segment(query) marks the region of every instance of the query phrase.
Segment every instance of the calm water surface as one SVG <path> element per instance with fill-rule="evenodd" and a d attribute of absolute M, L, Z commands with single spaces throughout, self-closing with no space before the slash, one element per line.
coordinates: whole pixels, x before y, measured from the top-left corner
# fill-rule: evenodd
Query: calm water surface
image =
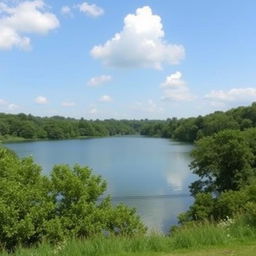
<path fill-rule="evenodd" d="M 39 164 L 43 167 L 43 172 L 47 175 L 55 164 L 77 164 L 86 165 L 94 169 L 95 173 L 102 175 L 108 182 L 108 192 L 112 195 L 114 203 L 123 202 L 128 205 L 136 208 L 146 225 L 151 229 L 166 232 L 169 230 L 170 226 L 177 223 L 177 215 L 181 212 L 185 211 L 192 202 L 192 198 L 189 196 L 188 185 L 196 178 L 191 173 L 188 166 L 191 160 L 189 153 L 194 146 L 187 144 L 171 141 L 167 139 L 128 136 L 114 137 L 76 140 L 9 143 L 5 145 L 15 151 L 19 156 L 23 157 L 31 155 L 35 160 Z"/>

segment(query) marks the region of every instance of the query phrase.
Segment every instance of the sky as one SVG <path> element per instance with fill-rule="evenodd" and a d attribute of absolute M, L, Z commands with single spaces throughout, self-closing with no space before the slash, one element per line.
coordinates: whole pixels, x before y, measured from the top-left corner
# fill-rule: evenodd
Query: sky
<path fill-rule="evenodd" d="M 225 110 L 242 105 L 248 105 L 256 100 L 256 1 L 252 0 L 207 0 L 131 0 L 127 1 L 113 0 L 50 0 L 0 0 L 0 112 L 9 113 L 29 113 L 39 116 L 50 116 L 57 115 L 90 119 L 139 119 L 143 118 L 154 119 L 162 119 L 174 117 L 185 117 L 202 115 L 219 110 Z"/>

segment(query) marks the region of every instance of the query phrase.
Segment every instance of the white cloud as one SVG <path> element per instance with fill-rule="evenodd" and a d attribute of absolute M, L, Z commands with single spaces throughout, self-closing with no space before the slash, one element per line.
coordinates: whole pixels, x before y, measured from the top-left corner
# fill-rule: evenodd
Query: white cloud
<path fill-rule="evenodd" d="M 1 2 L 0 9 L 0 49 L 5 50 L 10 49 L 15 46 L 25 49 L 30 47 L 30 39 L 26 34 L 47 34 L 51 30 L 55 29 L 59 26 L 59 22 L 56 16 L 46 10 L 46 6 L 43 0 L 36 0 L 32 1 L 26 1 L 18 3 L 15 7 L 11 6 L 11 7 Z"/>
<path fill-rule="evenodd" d="M 92 108 L 89 110 L 89 114 L 93 114 L 93 115 L 98 113 L 98 110 L 96 108 Z"/>
<path fill-rule="evenodd" d="M 177 64 L 185 57 L 185 50 L 182 45 L 168 44 L 164 39 L 164 31 L 160 16 L 153 14 L 151 9 L 149 6 L 145 6 L 136 10 L 136 14 L 128 14 L 124 20 L 124 26 L 121 32 L 116 34 L 113 38 L 109 40 L 103 45 L 94 46 L 91 53 L 94 58 L 102 60 L 103 63 L 110 66 L 123 67 L 147 67 L 160 69 L 163 63 L 172 64 Z"/>
<path fill-rule="evenodd" d="M 71 8 L 68 6 L 63 6 L 61 9 L 61 13 L 64 15 L 71 15 L 72 13 Z"/>
<path fill-rule="evenodd" d="M 63 102 L 60 104 L 64 107 L 72 107 L 76 105 L 75 102 L 67 101 Z"/>
<path fill-rule="evenodd" d="M 94 4 L 90 4 L 86 2 L 83 3 L 79 5 L 78 6 L 79 10 L 84 13 L 90 16 L 91 16 L 95 17 L 100 16 L 104 14 L 104 10 L 100 7 Z"/>
<path fill-rule="evenodd" d="M 48 103 L 48 99 L 46 97 L 42 96 L 39 96 L 35 98 L 35 102 L 38 104 L 47 104 Z"/>
<path fill-rule="evenodd" d="M 214 90 L 209 93 L 210 94 L 205 95 L 205 98 L 213 101 L 222 102 L 242 101 L 247 101 L 256 100 L 256 88 L 234 88 L 227 91 L 221 90 Z"/>
<path fill-rule="evenodd" d="M 96 77 L 92 77 L 87 83 L 87 85 L 94 87 L 96 87 L 97 86 L 108 82 L 111 81 L 112 77 L 109 75 L 103 75 Z"/>
<path fill-rule="evenodd" d="M 108 95 L 104 95 L 98 99 L 100 100 L 98 101 L 103 102 L 111 102 L 112 100 L 112 98 Z"/>
<path fill-rule="evenodd" d="M 184 80 L 182 80 L 182 73 L 178 71 L 166 77 L 165 81 L 159 86 L 163 88 L 164 88 L 164 95 L 162 98 L 163 100 L 174 101 L 186 101 L 191 100 L 195 98 L 195 96 L 191 94 L 190 90 Z"/>
<path fill-rule="evenodd" d="M 166 77 L 166 80 L 161 85 L 161 87 L 166 88 L 171 88 L 176 87 L 185 86 L 186 84 L 184 80 L 182 80 L 182 73 L 178 71 Z"/>
<path fill-rule="evenodd" d="M 11 103 L 12 104 L 8 104 L 8 109 L 12 111 L 17 109 L 20 107 L 18 105 Z"/>

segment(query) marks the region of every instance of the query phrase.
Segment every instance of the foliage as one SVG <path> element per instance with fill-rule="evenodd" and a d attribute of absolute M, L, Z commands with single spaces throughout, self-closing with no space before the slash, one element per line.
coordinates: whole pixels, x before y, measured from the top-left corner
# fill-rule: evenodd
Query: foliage
<path fill-rule="evenodd" d="M 180 223 L 184 223 L 190 221 L 194 221 L 200 220 L 200 221 L 204 220 L 209 219 L 212 217 L 214 206 L 214 200 L 211 195 L 212 194 L 206 193 L 198 193 L 195 198 L 195 200 L 194 202 L 190 207 L 188 211 L 179 215 L 179 221 Z"/>
<path fill-rule="evenodd" d="M 191 168 L 195 174 L 197 174 L 200 178 L 199 180 L 191 184 L 190 188 L 193 195 L 195 195 L 199 192 L 209 192 L 220 193 L 227 190 L 237 190 L 250 183 L 251 180 L 256 177 L 256 154 L 255 156 L 256 148 L 256 129 L 246 130 L 247 131 L 228 130 L 222 131 L 210 137 L 203 138 L 196 143 L 196 147 L 192 153 L 193 160 L 191 164 Z"/>
<path fill-rule="evenodd" d="M 190 119 L 190 123 L 194 121 L 199 129 L 197 135 L 198 140 L 192 154 L 193 160 L 190 166 L 192 171 L 200 178 L 190 185 L 190 190 L 195 199 L 193 204 L 188 211 L 179 216 L 179 222 L 184 225 L 184 223 L 190 223 L 195 221 L 214 220 L 218 221 L 235 216 L 242 213 L 243 217 L 247 220 L 247 224 L 255 227 L 256 221 L 256 185 L 255 181 L 256 177 L 256 129 L 250 127 L 255 127 L 256 123 L 256 103 L 249 107 L 242 107 L 231 110 L 225 113 L 219 112 L 195 119 Z M 188 122 L 187 118 L 184 122 Z M 189 127 L 185 132 L 188 132 Z"/>
<path fill-rule="evenodd" d="M 169 119 L 165 122 L 156 121 L 143 126 L 142 133 L 143 135 L 165 137 L 187 142 L 193 142 L 199 139 L 204 137 L 213 135 L 219 132 L 227 129 L 238 130 L 247 130 L 245 129 L 256 127 L 256 103 L 254 103 L 250 106 L 246 107 L 240 107 L 230 110 L 226 112 L 217 111 L 208 115 L 189 118 L 183 118 L 179 119 L 175 118 Z"/>
<path fill-rule="evenodd" d="M 251 106 L 232 109 L 226 112 L 217 111 L 209 115 L 189 118 L 180 118 L 182 119 L 173 118 L 165 120 L 116 120 L 112 119 L 102 120 L 91 120 L 68 118 L 58 116 L 48 117 L 37 117 L 30 115 L 23 114 L 13 115 L 0 113 L 0 139 L 5 140 L 5 136 L 14 137 L 19 137 L 29 139 L 61 139 L 74 138 L 84 136 L 107 136 L 122 135 L 139 134 L 149 136 L 170 138 L 187 142 L 193 142 L 206 136 L 210 136 L 214 134 L 227 129 L 238 130 L 247 130 L 245 129 L 256 127 L 256 103 L 253 103 Z"/>
<path fill-rule="evenodd" d="M 104 233 L 129 236 L 143 234 L 146 230 L 134 210 L 130 209 L 123 205 L 113 206 L 109 198 L 100 199 L 106 189 L 106 182 L 99 176 L 93 175 L 91 170 L 86 167 L 81 167 L 77 165 L 72 169 L 68 166 L 55 166 L 50 177 L 46 177 L 41 174 L 41 168 L 33 162 L 31 158 L 20 159 L 13 153 L 3 148 L 0 148 L 0 245 L 8 250 L 12 250 L 18 245 L 29 246 L 46 239 L 50 242 L 60 241 L 66 238 L 85 237 L 90 237 L 95 235 Z"/>
<path fill-rule="evenodd" d="M 234 218 L 238 215 L 241 215 L 246 220 L 248 225 L 256 228 L 256 182 L 252 182 L 252 184 L 248 185 L 237 191 L 231 191 L 233 190 L 222 192 L 218 197 L 214 197 L 209 193 L 198 193 L 195 197 L 194 203 L 190 207 L 188 211 L 184 213 L 179 216 L 179 222 L 182 224 L 189 223 L 195 221 L 213 220 L 218 221 L 224 220 L 230 218 Z"/>
<path fill-rule="evenodd" d="M 4 139 L 10 137 L 18 137 L 28 139 L 62 139 L 75 138 L 83 136 L 87 137 L 94 136 L 103 136 L 124 135 L 135 134 L 139 133 L 144 121 L 135 121 L 121 120 L 119 121 L 111 119 L 102 121 L 98 120 L 93 121 L 91 120 L 85 120 L 82 118 L 79 120 L 71 118 L 66 118 L 57 116 L 51 117 L 36 117 L 31 115 L 21 114 L 16 115 L 0 113 L 0 138 Z"/>
<path fill-rule="evenodd" d="M 65 256 L 78 256 L 83 255 L 90 256 L 139 255 L 143 256 L 156 255 L 182 255 L 183 251 L 187 255 L 223 255 L 232 248 L 232 252 L 237 251 L 237 248 L 247 248 L 248 244 L 254 244 L 243 256 L 251 256 L 255 254 L 256 230 L 248 225 L 241 219 L 225 221 L 218 224 L 209 222 L 188 224 L 178 229 L 169 236 L 165 236 L 160 234 L 151 234 L 147 236 L 141 236 L 129 237 L 123 236 L 119 237 L 109 236 L 110 237 L 99 236 L 87 239 L 71 239 L 55 244 L 51 244 L 44 242 L 37 247 L 28 249 L 22 248 L 18 249 L 13 255 L 18 256 L 29 256 L 33 255 L 44 256 L 50 256 L 54 255 Z M 194 254 L 198 248 L 205 249 L 201 254 Z M 5 252 L 1 255 L 8 255 Z M 228 250 L 222 248 L 231 248 Z M 208 253 L 213 250 L 212 254 Z"/>

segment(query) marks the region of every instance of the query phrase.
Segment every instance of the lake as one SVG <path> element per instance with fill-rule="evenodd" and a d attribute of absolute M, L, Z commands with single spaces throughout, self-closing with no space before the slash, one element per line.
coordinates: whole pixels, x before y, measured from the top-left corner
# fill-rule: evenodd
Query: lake
<path fill-rule="evenodd" d="M 146 225 L 151 229 L 157 231 L 167 232 L 171 226 L 177 223 L 177 215 L 183 211 L 187 210 L 193 199 L 189 195 L 188 187 L 191 182 L 195 180 L 195 176 L 191 172 L 188 166 L 191 160 L 190 153 L 193 147 L 192 145 L 160 138 L 151 138 L 139 136 L 122 136 L 120 137 L 112 137 L 102 138 L 66 140 L 60 141 L 45 141 L 14 143 L 4 144 L 9 148 L 16 152 L 20 157 L 32 156 L 37 163 L 41 165 L 45 174 L 48 174 L 55 164 L 68 164 L 73 165 L 77 163 L 81 165 L 86 165 L 93 169 L 96 174 L 100 174 L 108 183 L 108 188 L 107 193 L 112 195 L 114 204 L 122 202 L 130 206 L 135 207 Z"/>

